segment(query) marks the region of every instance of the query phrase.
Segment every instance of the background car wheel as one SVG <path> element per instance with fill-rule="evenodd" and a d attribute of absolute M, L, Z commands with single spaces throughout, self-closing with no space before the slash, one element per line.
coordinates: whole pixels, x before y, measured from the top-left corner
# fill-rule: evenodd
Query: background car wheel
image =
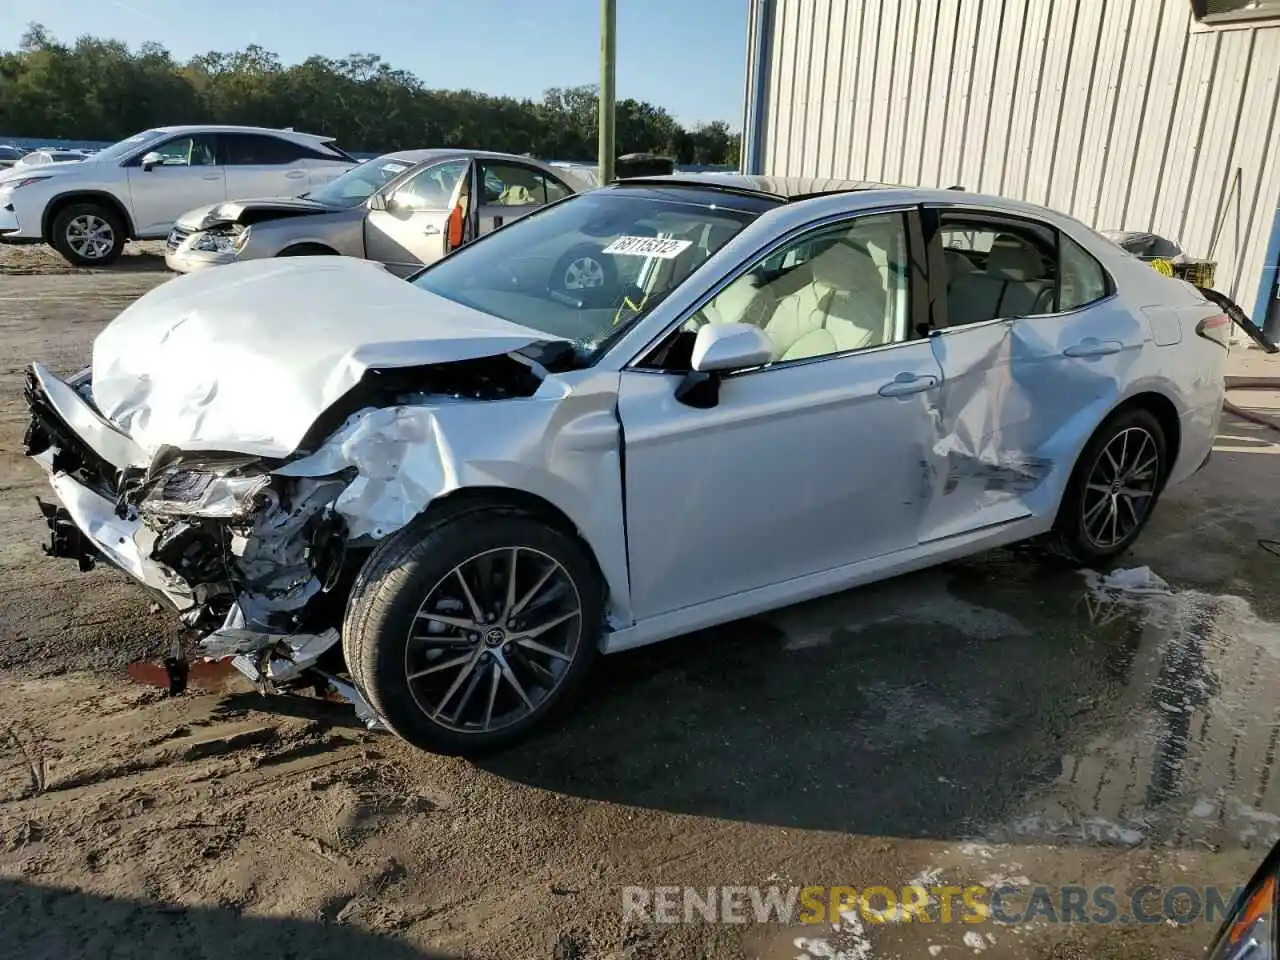
<path fill-rule="evenodd" d="M 1157 418 L 1144 408 L 1130 407 L 1116 412 L 1099 427 L 1080 455 L 1064 495 L 1053 530 L 1041 544 L 1051 552 L 1081 566 L 1101 566 L 1115 559 L 1130 547 L 1149 520 L 1169 470 L 1166 436 Z"/>
<path fill-rule="evenodd" d="M 557 262 L 551 274 L 552 287 L 560 292 L 584 300 L 590 298 L 594 291 L 615 288 L 617 281 L 617 273 L 610 257 L 603 255 L 598 247 L 590 244 L 581 244 L 566 252 Z"/>
<path fill-rule="evenodd" d="M 277 255 L 281 257 L 304 256 L 337 256 L 336 252 L 329 248 L 316 244 L 301 244 L 286 248 Z"/>
<path fill-rule="evenodd" d="M 343 632 L 344 651 L 353 681 L 392 730 L 416 746 L 443 753 L 476 755 L 512 744 L 573 698 L 598 654 L 598 642 L 603 619 L 601 579 L 586 548 L 574 537 L 531 513 L 477 504 L 412 523 L 375 549 L 358 576 L 347 609 Z"/>
<path fill-rule="evenodd" d="M 69 262 L 78 266 L 105 266 L 115 263 L 121 255 L 126 241 L 126 231 L 117 213 L 93 202 L 68 205 L 55 216 L 51 229 L 51 242 L 55 249 Z"/>

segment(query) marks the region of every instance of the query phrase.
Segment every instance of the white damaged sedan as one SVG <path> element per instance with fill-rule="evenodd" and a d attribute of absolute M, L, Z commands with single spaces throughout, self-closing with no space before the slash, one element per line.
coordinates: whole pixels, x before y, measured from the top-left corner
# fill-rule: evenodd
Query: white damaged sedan
<path fill-rule="evenodd" d="M 557 202 L 456 252 L 405 282 L 370 262 L 333 257 L 255 261 L 175 279 L 136 301 L 98 336 L 89 368 L 63 381 L 38 362 L 29 368 L 27 453 L 47 470 L 58 502 L 43 504 L 55 555 L 116 566 L 167 599 L 199 634 L 202 656 L 231 659 L 265 691 L 320 690 L 344 695 L 364 720 L 434 751 L 475 752 L 511 743 L 570 700 L 597 657 L 993 547 L 1033 538 L 1083 564 L 1105 563 L 1130 547 L 1166 486 L 1190 476 L 1209 456 L 1220 413 L 1229 320 L 1188 283 L 1163 276 L 1073 219 L 1021 203 L 957 192 L 734 176 L 638 178 Z M 579 288 L 567 290 L 552 274 L 570 253 L 581 263 Z"/>

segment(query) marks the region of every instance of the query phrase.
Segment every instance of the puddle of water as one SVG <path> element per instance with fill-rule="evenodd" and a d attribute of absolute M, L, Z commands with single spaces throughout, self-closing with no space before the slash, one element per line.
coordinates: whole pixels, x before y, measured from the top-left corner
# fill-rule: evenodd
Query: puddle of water
<path fill-rule="evenodd" d="M 1260 619 L 1242 597 L 1177 590 L 1148 568 L 1056 576 L 1012 553 L 1001 552 L 946 567 L 945 584 L 930 590 L 927 575 L 880 589 L 856 591 L 781 612 L 768 618 L 785 635 L 784 650 L 813 656 L 834 645 L 865 656 L 867 671 L 857 690 L 870 706 L 852 740 L 863 751 L 898 759 L 925 754 L 949 737 L 958 754 L 996 752 L 994 783 L 935 767 L 927 789 L 942 794 L 987 793 L 979 802 L 958 802 L 970 836 L 992 842 L 1197 845 L 1208 848 L 1269 846 L 1280 838 L 1280 787 L 1273 784 L 1280 727 L 1280 627 Z M 932 661 L 919 663 L 914 683 L 898 669 L 886 669 L 884 645 L 910 658 L 928 649 Z M 968 659 L 986 651 L 1009 660 L 1009 675 L 1000 681 Z M 1026 703 L 1018 704 L 1008 685 L 1021 686 Z M 948 646 L 957 657 L 945 675 Z M 939 631 L 961 638 L 946 644 Z"/>
<path fill-rule="evenodd" d="M 1113 696 L 1093 702 L 1081 718 L 1084 727 L 1062 758 L 1056 778 L 1033 791 L 1001 822 L 982 825 L 980 835 L 994 841 L 1076 841 L 1130 846 L 1140 844 L 1198 845 L 1209 848 L 1269 846 L 1280 839 L 1280 788 L 1273 785 L 1280 728 L 1280 629 L 1260 619 L 1242 597 L 1170 589 L 1138 570 L 1110 579 L 1086 573 L 1085 607 L 1090 628 L 1127 628 L 1129 651 Z"/>

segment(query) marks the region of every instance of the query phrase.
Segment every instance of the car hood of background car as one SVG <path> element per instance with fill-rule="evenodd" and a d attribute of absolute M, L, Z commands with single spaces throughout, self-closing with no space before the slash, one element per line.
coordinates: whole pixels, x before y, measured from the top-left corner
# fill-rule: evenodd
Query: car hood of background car
<path fill-rule="evenodd" d="M 112 321 L 94 341 L 91 388 L 97 409 L 152 457 L 165 445 L 188 451 L 217 450 L 274 458 L 293 454 L 317 419 L 372 370 L 422 366 L 504 355 L 550 338 L 546 335 L 433 295 L 387 273 L 379 264 L 350 258 L 316 257 L 248 261 L 174 279 L 143 296 Z"/>
<path fill-rule="evenodd" d="M 35 176 L 45 177 L 50 176 L 65 176 L 77 173 L 97 166 L 98 162 L 91 157 L 83 160 L 74 161 L 48 162 L 19 167 L 11 167 L 0 169 L 0 186 L 7 181 L 18 180 Z"/>
<path fill-rule="evenodd" d="M 277 197 L 220 202 L 200 207 L 186 213 L 177 222 L 179 226 L 193 230 L 207 230 L 213 227 L 226 224 L 248 225 L 269 220 L 329 213 L 342 208 L 332 207 L 311 199 L 298 197 Z"/>

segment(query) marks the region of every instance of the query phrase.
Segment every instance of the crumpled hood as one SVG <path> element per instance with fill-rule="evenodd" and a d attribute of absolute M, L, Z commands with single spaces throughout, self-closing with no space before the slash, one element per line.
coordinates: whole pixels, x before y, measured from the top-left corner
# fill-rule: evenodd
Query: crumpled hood
<path fill-rule="evenodd" d="M 449 362 L 506 354 L 547 338 L 544 334 L 440 298 L 391 275 L 376 263 L 341 256 L 246 261 L 173 279 L 135 301 L 102 331 L 94 343 L 92 389 L 97 409 L 152 456 L 165 444 L 188 450 L 223 450 L 281 458 L 294 452 L 316 419 L 356 384 L 367 370 Z"/>
<path fill-rule="evenodd" d="M 313 200 L 295 197 L 274 197 L 220 202 L 203 206 L 187 212 L 178 219 L 177 225 L 192 230 L 204 230 L 217 225 L 231 223 L 250 223 L 273 219 L 335 212 L 333 208 Z"/>

